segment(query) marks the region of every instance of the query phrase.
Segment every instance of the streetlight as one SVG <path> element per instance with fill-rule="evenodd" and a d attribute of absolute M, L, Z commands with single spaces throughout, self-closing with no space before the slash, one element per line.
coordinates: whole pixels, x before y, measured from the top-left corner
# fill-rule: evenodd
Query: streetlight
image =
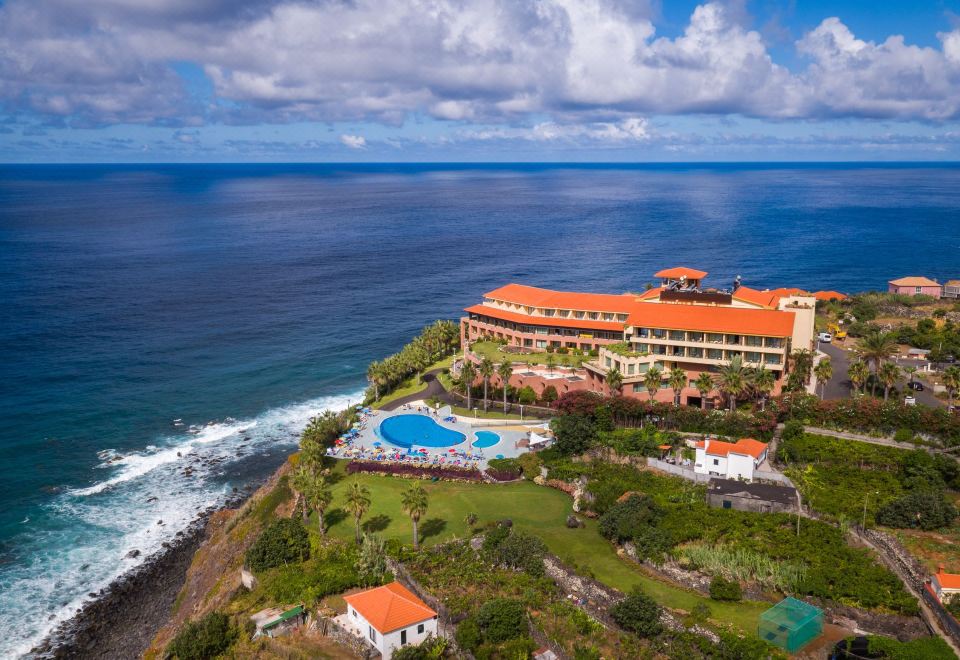
<path fill-rule="evenodd" d="M 521 404 L 519 407 L 520 411 L 520 421 L 523 421 L 523 413 L 524 405 Z"/>

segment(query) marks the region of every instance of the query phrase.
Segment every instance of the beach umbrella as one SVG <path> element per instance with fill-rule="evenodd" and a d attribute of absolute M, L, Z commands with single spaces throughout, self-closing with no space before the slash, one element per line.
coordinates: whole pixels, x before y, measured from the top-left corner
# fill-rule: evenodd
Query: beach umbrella
<path fill-rule="evenodd" d="M 502 454 L 497 454 L 496 457 L 498 459 L 503 459 L 504 457 L 504 455 Z"/>
<path fill-rule="evenodd" d="M 451 448 L 447 451 L 450 453 L 456 453 L 456 450 L 452 448 Z"/>
<path fill-rule="evenodd" d="M 376 441 L 372 443 L 374 447 L 379 447 L 383 444 L 379 441 Z"/>

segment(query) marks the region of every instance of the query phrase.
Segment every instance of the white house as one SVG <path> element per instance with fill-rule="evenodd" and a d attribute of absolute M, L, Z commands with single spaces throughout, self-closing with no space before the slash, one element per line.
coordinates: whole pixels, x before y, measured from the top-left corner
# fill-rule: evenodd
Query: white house
<path fill-rule="evenodd" d="M 949 603 L 960 591 L 960 575 L 947 573 L 944 572 L 944 567 L 941 563 L 936 574 L 932 576 L 930 584 L 939 599 L 943 603 Z"/>
<path fill-rule="evenodd" d="M 397 581 L 383 586 L 346 596 L 347 613 L 337 619 L 369 642 L 381 653 L 383 660 L 389 660 L 396 649 L 408 644 L 419 644 L 430 634 L 437 635 L 437 613 Z"/>
<path fill-rule="evenodd" d="M 741 439 L 734 443 L 711 439 L 695 443 L 696 453 L 694 472 L 732 479 L 741 479 L 752 480 L 755 468 L 763 462 L 767 455 L 767 447 L 766 443 L 751 439 Z"/>

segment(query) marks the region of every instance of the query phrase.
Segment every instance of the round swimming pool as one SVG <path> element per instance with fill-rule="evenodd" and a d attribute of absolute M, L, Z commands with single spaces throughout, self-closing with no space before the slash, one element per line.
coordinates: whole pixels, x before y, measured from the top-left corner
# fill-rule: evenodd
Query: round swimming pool
<path fill-rule="evenodd" d="M 501 439 L 499 435 L 493 432 L 481 430 L 475 433 L 477 439 L 473 443 L 473 447 L 478 448 L 487 448 L 495 445 L 500 442 Z"/>
<path fill-rule="evenodd" d="M 459 444 L 465 441 L 466 436 L 459 432 L 440 426 L 430 417 L 418 414 L 392 416 L 380 423 L 379 430 L 381 437 L 394 445 L 405 448 L 409 448 L 415 445 L 426 447 L 447 447 Z"/>

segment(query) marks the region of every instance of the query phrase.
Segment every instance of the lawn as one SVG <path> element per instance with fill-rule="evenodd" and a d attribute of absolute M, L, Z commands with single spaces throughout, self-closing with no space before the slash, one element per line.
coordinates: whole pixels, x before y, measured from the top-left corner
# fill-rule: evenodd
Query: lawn
<path fill-rule="evenodd" d="M 464 520 L 468 513 L 477 513 L 479 524 L 509 517 L 517 528 L 528 530 L 541 537 L 553 553 L 582 572 L 589 572 L 599 581 L 626 592 L 636 585 L 641 587 L 664 606 L 689 611 L 699 602 L 707 603 L 715 620 L 734 624 L 745 632 L 756 633 L 759 614 L 771 605 L 764 603 L 720 603 L 651 577 L 636 565 L 619 557 L 612 546 L 598 534 L 595 522 L 588 520 L 585 528 L 571 530 L 564 525 L 571 506 L 570 497 L 559 491 L 525 482 L 497 485 L 444 482 L 424 484 L 430 499 L 430 506 L 420 525 L 423 544 L 432 545 L 455 537 L 466 538 L 471 532 Z M 366 528 L 387 538 L 397 538 L 409 543 L 412 533 L 412 524 L 400 506 L 400 494 L 410 485 L 407 480 L 361 474 L 356 478 L 370 488 L 372 504 L 364 519 Z M 353 520 L 342 511 L 345 491 L 354 477 L 341 479 L 333 488 L 334 502 L 327 516 L 330 533 L 341 538 L 353 538 Z"/>
<path fill-rule="evenodd" d="M 420 382 L 420 375 L 418 374 L 407 379 L 391 392 L 383 396 L 371 406 L 378 409 L 400 398 L 427 390 L 427 384 Z M 453 360 L 453 356 L 448 356 L 429 366 L 423 373 L 436 369 L 450 368 Z"/>
<path fill-rule="evenodd" d="M 548 356 L 553 356 L 555 366 L 560 367 L 565 366 L 564 359 L 567 366 L 580 367 L 583 361 L 591 359 L 586 355 L 563 354 L 542 352 L 528 353 L 507 353 L 500 350 L 503 345 L 490 341 L 481 341 L 470 345 L 470 351 L 481 357 L 489 357 L 493 362 L 498 364 L 508 359 L 512 362 L 522 362 L 537 365 L 546 365 Z"/>

